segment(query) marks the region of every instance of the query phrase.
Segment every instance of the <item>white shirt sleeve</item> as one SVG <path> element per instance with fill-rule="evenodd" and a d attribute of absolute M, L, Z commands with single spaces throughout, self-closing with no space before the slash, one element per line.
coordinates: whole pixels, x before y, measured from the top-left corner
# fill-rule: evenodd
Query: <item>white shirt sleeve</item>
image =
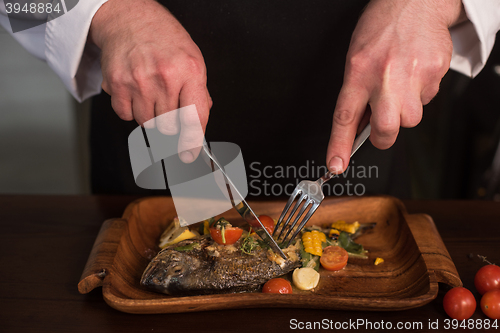
<path fill-rule="evenodd" d="M 462 0 L 469 21 L 456 26 L 450 29 L 453 45 L 453 53 L 450 67 L 455 70 L 467 76 L 474 77 L 483 69 L 494 45 L 496 34 L 500 29 L 500 0 Z"/>
<path fill-rule="evenodd" d="M 100 93 L 101 89 L 102 77 L 100 66 L 100 51 L 95 45 L 86 42 L 92 18 L 100 6 L 108 0 L 81 0 L 75 7 L 63 15 L 44 24 L 25 30 L 13 33 L 6 12 L 4 1 L 0 1 L 0 24 L 25 48 L 36 57 L 47 62 L 50 66 L 61 79 L 71 94 L 80 102 L 93 95 Z"/>

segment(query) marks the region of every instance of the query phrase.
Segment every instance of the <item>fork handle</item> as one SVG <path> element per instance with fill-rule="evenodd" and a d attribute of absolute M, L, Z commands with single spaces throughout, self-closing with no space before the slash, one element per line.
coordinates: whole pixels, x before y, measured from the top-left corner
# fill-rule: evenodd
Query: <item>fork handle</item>
<path fill-rule="evenodd" d="M 371 130 L 371 126 L 369 122 L 359 135 L 358 135 L 354 141 L 350 157 L 352 157 L 355 153 L 357 151 L 370 135 Z M 334 174 L 329 171 L 319 179 L 316 181 L 320 184 L 318 185 L 323 185 L 324 183 L 328 181 L 335 176 Z"/>

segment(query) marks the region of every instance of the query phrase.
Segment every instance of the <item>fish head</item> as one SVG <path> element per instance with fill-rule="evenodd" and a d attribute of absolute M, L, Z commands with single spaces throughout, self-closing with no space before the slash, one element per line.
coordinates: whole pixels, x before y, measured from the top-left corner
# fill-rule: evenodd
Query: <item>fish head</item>
<path fill-rule="evenodd" d="M 200 260 L 195 256 L 185 252 L 182 252 L 171 249 L 166 249 L 161 252 L 148 266 L 144 272 L 141 279 L 141 285 L 160 291 L 160 292 L 172 295 L 176 294 L 184 289 L 191 279 L 194 271 L 201 266 Z"/>

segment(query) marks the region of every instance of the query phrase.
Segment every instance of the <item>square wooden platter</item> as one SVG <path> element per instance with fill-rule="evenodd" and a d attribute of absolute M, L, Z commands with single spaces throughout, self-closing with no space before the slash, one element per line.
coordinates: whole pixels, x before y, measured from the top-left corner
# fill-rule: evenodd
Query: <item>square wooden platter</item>
<path fill-rule="evenodd" d="M 104 222 L 95 242 L 78 286 L 80 293 L 87 293 L 101 285 L 104 299 L 113 308 L 130 313 L 169 313 L 257 307 L 284 307 L 376 311 L 402 310 L 421 306 L 433 300 L 438 294 L 438 281 L 454 287 L 463 285 L 454 264 L 430 216 L 423 214 L 408 214 L 400 201 L 391 197 L 326 198 L 308 224 L 321 225 L 339 220 L 366 222 L 375 222 L 376 226 L 369 232 L 356 240 L 369 250 L 369 259 L 350 259 L 346 268 L 338 272 L 320 271 L 321 276 L 320 283 L 314 291 L 301 292 L 285 295 L 276 294 L 246 293 L 177 297 L 151 292 L 140 286 L 139 281 L 146 266 L 159 250 L 157 243 L 162 232 L 177 214 L 171 197 L 155 197 L 141 199 L 130 204 L 121 218 L 111 219 Z M 267 214 L 274 218 L 278 217 L 284 206 L 285 201 L 256 201 L 249 203 L 257 214 Z M 231 221 L 239 219 L 236 211 L 228 211 L 222 215 Z M 376 257 L 383 257 L 385 262 L 377 266 L 373 264 Z"/>

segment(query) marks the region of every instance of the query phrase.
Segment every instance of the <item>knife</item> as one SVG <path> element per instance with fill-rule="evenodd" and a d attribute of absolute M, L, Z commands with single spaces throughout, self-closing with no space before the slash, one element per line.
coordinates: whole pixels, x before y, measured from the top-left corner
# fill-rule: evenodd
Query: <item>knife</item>
<path fill-rule="evenodd" d="M 207 145 L 205 140 L 200 154 L 204 160 L 211 168 L 214 174 L 217 183 L 223 192 L 227 192 L 232 205 L 241 216 L 252 228 L 257 234 L 274 252 L 279 254 L 283 259 L 287 260 L 287 258 L 282 251 L 276 242 L 268 232 L 267 230 L 248 204 L 225 172 L 223 167 L 217 160 Z"/>

